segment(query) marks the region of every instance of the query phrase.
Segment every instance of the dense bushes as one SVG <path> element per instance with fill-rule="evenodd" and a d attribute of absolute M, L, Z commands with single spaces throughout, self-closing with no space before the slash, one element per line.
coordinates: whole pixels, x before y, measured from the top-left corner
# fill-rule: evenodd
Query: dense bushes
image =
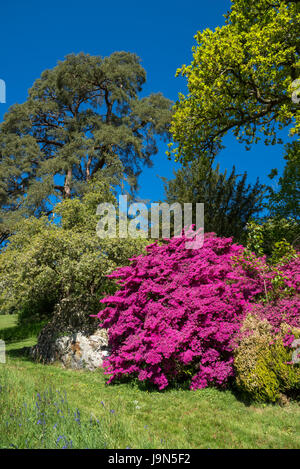
<path fill-rule="evenodd" d="M 254 389 L 254 397 L 271 400 L 282 391 L 295 389 L 299 371 L 286 368 L 280 361 L 290 358 L 290 350 L 278 344 L 270 349 L 268 344 L 285 322 L 294 327 L 299 323 L 299 298 L 285 297 L 293 292 L 299 281 L 299 258 L 289 267 L 283 266 L 273 269 L 265 263 L 265 258 L 257 258 L 243 247 L 232 243 L 232 238 L 218 238 L 211 234 L 206 236 L 203 247 L 195 250 L 185 249 L 185 237 L 170 240 L 162 245 L 155 244 L 147 247 L 147 255 L 134 258 L 130 266 L 119 269 L 109 276 L 116 279 L 121 288 L 113 295 L 101 300 L 107 307 L 98 314 L 101 327 L 109 328 L 109 337 L 112 353 L 105 365 L 110 382 L 125 377 L 136 377 L 140 380 L 154 383 L 161 390 L 171 382 L 190 379 L 190 388 L 195 389 L 210 385 L 225 386 L 237 372 L 239 381 L 240 388 L 253 390 L 255 379 L 260 380 L 261 375 L 277 357 L 276 370 L 280 385 L 268 392 Z M 245 329 L 252 306 L 256 304 L 257 324 L 256 335 L 246 340 L 240 338 L 240 330 L 243 323 Z M 257 351 L 256 337 L 260 337 L 260 323 L 263 319 L 268 334 L 260 339 L 267 352 L 260 369 L 256 369 L 255 355 Z M 243 361 L 246 348 L 252 367 Z M 250 381 L 246 372 L 247 366 L 254 377 Z M 270 298 L 275 302 L 272 306 L 268 303 Z M 237 346 L 241 347 L 240 354 L 236 353 Z M 238 364 L 234 367 L 234 353 Z M 267 303 L 260 306 L 259 301 Z"/>
<path fill-rule="evenodd" d="M 275 264 L 284 257 L 293 256 L 300 247 L 300 230 L 299 223 L 295 220 L 297 219 L 289 218 L 288 219 L 275 217 L 273 218 L 269 218 L 260 223 L 253 220 L 247 224 L 247 247 L 259 256 L 267 255 L 269 263 Z"/>
<path fill-rule="evenodd" d="M 244 248 L 232 243 L 231 238 L 219 238 L 209 235 L 205 239 L 203 248 L 194 250 L 185 249 L 185 237 L 173 239 L 161 246 L 155 244 L 148 247 L 148 256 L 134 258 L 131 266 L 121 268 L 109 277 L 118 278 L 122 288 L 113 296 L 107 297 L 102 301 L 109 305 L 98 316 L 102 323 L 102 327 L 109 327 L 109 335 L 112 352 L 106 372 L 111 374 L 110 382 L 122 376 L 137 376 L 139 380 L 149 380 L 163 390 L 173 378 L 180 379 L 191 377 L 191 388 L 196 389 L 205 387 L 210 384 L 225 385 L 233 373 L 233 339 L 245 314 L 247 304 L 265 290 L 261 274 L 247 275 L 241 266 L 233 267 L 232 257 L 240 255 Z"/>
<path fill-rule="evenodd" d="M 263 307 L 247 316 L 241 329 L 242 338 L 235 352 L 235 359 L 236 383 L 239 389 L 253 399 L 260 401 L 268 401 L 275 402 L 283 395 L 295 397 L 300 394 L 300 367 L 291 362 L 293 350 L 290 346 L 293 340 L 300 337 L 300 328 L 291 327 L 291 322 L 300 327 L 300 301 L 294 303 L 293 311 L 284 308 L 284 304 L 273 309 L 268 305 L 265 316 L 263 320 Z"/>
<path fill-rule="evenodd" d="M 98 311 L 99 297 L 115 292 L 115 285 L 106 275 L 119 266 L 126 264 L 129 257 L 144 250 L 145 240 L 137 239 L 100 239 L 96 234 L 97 217 L 96 206 L 103 201 L 115 201 L 108 187 L 103 183 L 92 186 L 81 199 L 66 200 L 56 206 L 54 219 L 49 220 L 45 217 L 24 219 L 16 234 L 10 237 L 10 242 L 0 254 L 0 313 L 14 312 L 18 314 L 20 326 L 45 320 L 46 324 L 39 337 L 39 344 L 49 348 L 56 335 L 71 330 L 93 332 L 97 326 L 97 321 L 90 316 Z M 44 350 L 39 356 L 47 354 Z"/>
<path fill-rule="evenodd" d="M 31 219 L 24 222 L 19 232 L 11 238 L 11 242 L 7 249 L 1 256 L 1 271 L 7 270 L 3 275 L 7 285 L 1 295 L 3 311 L 9 306 L 17 311 L 19 315 L 19 324 L 44 320 L 49 320 L 60 307 L 72 304 L 75 314 L 70 314 L 70 307 L 64 308 L 71 324 L 78 321 L 80 327 L 84 322 L 83 313 L 86 312 L 86 322 L 88 322 L 88 315 L 96 311 L 98 300 L 95 296 L 102 291 L 108 291 L 109 281 L 105 276 L 116 264 L 100 251 L 99 241 L 96 236 L 88 233 L 85 234 L 83 244 L 83 234 L 74 230 L 64 230 L 54 224 L 48 224 L 46 220 L 39 220 Z M 18 265 L 13 261 L 18 258 Z M 81 324 L 78 318 L 82 319 Z"/>

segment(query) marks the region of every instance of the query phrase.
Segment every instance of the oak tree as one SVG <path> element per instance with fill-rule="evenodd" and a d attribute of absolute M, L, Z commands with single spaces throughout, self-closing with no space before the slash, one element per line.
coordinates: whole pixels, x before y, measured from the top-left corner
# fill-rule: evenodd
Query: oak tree
<path fill-rule="evenodd" d="M 245 143 L 247 148 L 263 136 L 266 144 L 282 143 L 277 130 L 289 126 L 291 136 L 299 134 L 300 122 L 299 89 L 300 20 L 300 2 L 285 0 L 233 0 L 230 12 L 226 16 L 226 24 L 213 30 L 207 29 L 196 34 L 197 45 L 193 47 L 193 59 L 190 65 L 184 65 L 177 70 L 177 74 L 187 77 L 188 92 L 186 96 L 180 94 L 175 110 L 171 128 L 174 144 L 170 144 L 169 157 L 174 156 L 178 160 L 190 161 L 206 150 L 213 155 L 221 148 L 223 137 L 231 130 L 238 140 Z"/>

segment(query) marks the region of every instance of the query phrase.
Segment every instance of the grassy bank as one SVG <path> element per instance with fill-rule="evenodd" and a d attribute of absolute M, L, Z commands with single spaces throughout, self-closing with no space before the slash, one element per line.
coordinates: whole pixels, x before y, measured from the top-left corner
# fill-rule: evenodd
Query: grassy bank
<path fill-rule="evenodd" d="M 6 364 L 0 364 L 0 403 L 1 409 L 0 432 L 0 448 L 9 447 L 57 447 L 160 448 L 300 448 L 300 404 L 291 403 L 284 407 L 276 405 L 248 405 L 238 400 L 232 392 L 213 389 L 195 391 L 171 389 L 164 392 L 144 390 L 134 384 L 106 385 L 104 376 L 101 370 L 94 372 L 66 370 L 59 365 L 42 365 L 34 363 L 19 351 L 25 346 L 33 345 L 35 338 L 31 337 L 24 340 L 8 343 Z M 80 416 L 80 425 L 78 421 L 78 411 Z M 0 328 L 3 317 L 0 316 Z"/>
<path fill-rule="evenodd" d="M 30 323 L 26 325 L 18 325 L 17 320 L 17 315 L 0 315 L 0 339 L 4 340 L 8 344 L 13 343 L 20 342 L 27 339 L 35 339 L 45 323 L 46 322 L 34 323 Z"/>

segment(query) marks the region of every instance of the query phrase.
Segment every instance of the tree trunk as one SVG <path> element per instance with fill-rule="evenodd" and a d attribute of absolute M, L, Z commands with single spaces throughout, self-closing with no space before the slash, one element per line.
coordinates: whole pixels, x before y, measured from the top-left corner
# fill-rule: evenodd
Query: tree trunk
<path fill-rule="evenodd" d="M 64 188 L 64 193 L 63 197 L 64 199 L 71 198 L 71 190 L 72 172 L 72 168 L 68 169 L 65 179 Z"/>

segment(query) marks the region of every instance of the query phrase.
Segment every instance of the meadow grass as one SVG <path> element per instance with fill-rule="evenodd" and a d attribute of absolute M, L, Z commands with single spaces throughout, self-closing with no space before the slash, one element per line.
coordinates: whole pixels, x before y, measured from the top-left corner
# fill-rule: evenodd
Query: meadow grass
<path fill-rule="evenodd" d="M 0 333 L 5 329 L 9 328 L 16 327 L 18 319 L 18 315 L 16 314 L 12 314 L 14 315 L 1 315 L 0 318 Z"/>
<path fill-rule="evenodd" d="M 7 359 L 5 364 L 0 364 L 0 413 L 0 448 L 14 447 L 45 448 L 153 448 L 157 449 L 166 448 L 182 449 L 203 448 L 300 448 L 300 404 L 292 402 L 285 406 L 260 404 L 247 404 L 241 401 L 230 391 L 221 391 L 211 388 L 195 391 L 174 388 L 161 392 L 140 386 L 136 382 L 111 385 L 106 385 L 106 379 L 101 369 L 94 372 L 62 369 L 60 364 L 46 365 L 34 363 L 24 353 L 23 348 L 35 344 L 35 336 L 21 341 L 11 342 L 7 347 Z M 37 404 L 44 410 L 39 411 Z M 77 420 L 79 411 L 80 425 Z"/>
<path fill-rule="evenodd" d="M 17 315 L 0 315 L 0 339 L 4 340 L 7 343 L 19 341 L 33 337 L 36 337 L 44 325 L 46 321 L 35 323 L 30 323 L 26 325 L 18 325 L 18 319 Z"/>

